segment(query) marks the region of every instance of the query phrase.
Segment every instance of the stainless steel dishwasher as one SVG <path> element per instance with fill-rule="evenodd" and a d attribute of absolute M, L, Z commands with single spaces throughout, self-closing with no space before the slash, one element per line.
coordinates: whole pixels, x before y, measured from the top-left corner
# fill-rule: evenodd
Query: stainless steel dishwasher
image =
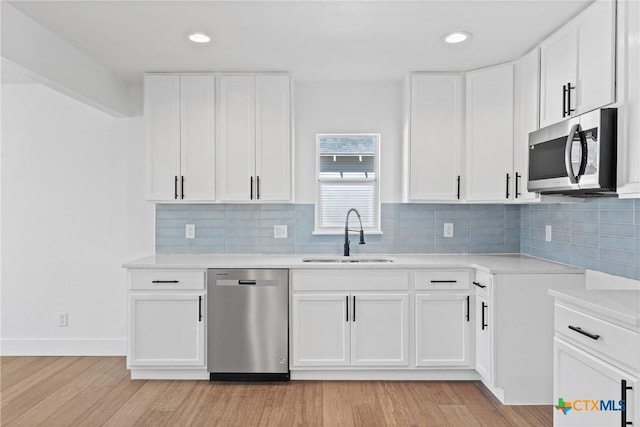
<path fill-rule="evenodd" d="M 208 367 L 211 380 L 247 381 L 274 380 L 289 380 L 288 339 L 288 269 L 209 269 L 207 283 L 208 309 Z"/>

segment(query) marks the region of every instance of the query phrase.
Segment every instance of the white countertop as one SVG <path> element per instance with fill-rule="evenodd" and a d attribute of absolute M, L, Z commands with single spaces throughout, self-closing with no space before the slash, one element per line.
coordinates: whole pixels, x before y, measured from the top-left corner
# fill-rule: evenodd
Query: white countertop
<path fill-rule="evenodd" d="M 559 291 L 550 289 L 549 294 L 558 300 L 572 304 L 629 324 L 636 326 L 640 325 L 640 290 L 591 290 L 587 289 L 571 290 L 565 290 Z"/>
<path fill-rule="evenodd" d="M 302 259 L 347 259 L 347 257 L 327 255 L 250 255 L 224 254 L 188 255 L 155 255 L 131 261 L 122 265 L 126 268 L 169 268 L 173 269 L 190 268 L 285 268 L 289 269 L 318 268 L 378 269 L 401 268 L 472 268 L 492 274 L 522 273 L 527 274 L 560 273 L 570 274 L 583 273 L 583 269 L 556 263 L 520 254 L 488 255 L 373 255 L 348 257 L 350 259 L 390 259 L 394 262 L 378 263 L 306 263 Z"/>

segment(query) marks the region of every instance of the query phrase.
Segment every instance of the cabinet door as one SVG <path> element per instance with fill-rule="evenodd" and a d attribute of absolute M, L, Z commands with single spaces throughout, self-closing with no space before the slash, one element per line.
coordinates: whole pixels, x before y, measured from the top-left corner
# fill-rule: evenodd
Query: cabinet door
<path fill-rule="evenodd" d="M 581 114 L 607 105 L 615 102 L 615 40 L 616 1 L 601 0 L 595 2 L 580 15 L 578 22 L 578 77 L 576 99 L 576 113 Z"/>
<path fill-rule="evenodd" d="M 203 316 L 205 312 L 203 294 L 180 295 L 170 294 L 136 294 L 129 297 L 129 340 L 128 365 L 133 367 L 154 366 L 170 367 L 175 366 L 205 366 L 205 348 L 204 344 L 205 320 Z"/>
<path fill-rule="evenodd" d="M 252 193 L 255 199 L 255 80 L 254 76 L 236 75 L 222 75 L 220 79 L 219 91 L 220 95 L 218 110 L 218 138 L 216 144 L 217 195 L 220 201 L 250 201 Z"/>
<path fill-rule="evenodd" d="M 161 201 L 176 200 L 178 196 L 178 181 L 180 177 L 180 77 L 175 75 L 147 75 L 144 79 L 144 113 L 147 161 L 147 199 Z"/>
<path fill-rule="evenodd" d="M 290 84 L 288 75 L 264 75 L 255 77 L 256 93 L 256 196 L 258 200 L 267 201 L 291 201 L 291 181 L 292 171 L 290 127 Z"/>
<path fill-rule="evenodd" d="M 470 366 L 471 356 L 469 335 L 470 325 L 470 294 L 417 294 L 415 298 L 416 312 L 416 324 L 415 328 L 416 340 L 416 366 Z"/>
<path fill-rule="evenodd" d="M 540 89 L 541 93 L 540 110 L 540 126 L 544 127 L 563 120 L 564 95 L 563 86 L 569 83 L 574 87 L 577 82 L 577 32 L 573 21 L 541 44 L 541 80 Z M 575 88 L 571 92 L 571 108 L 575 108 Z"/>
<path fill-rule="evenodd" d="M 195 75 L 193 76 L 180 76 L 181 132 L 181 153 L 180 158 L 181 168 L 181 178 L 185 181 L 180 183 L 181 193 L 181 199 L 192 201 L 215 201 L 215 136 L 214 132 L 215 112 L 215 76 Z"/>
<path fill-rule="evenodd" d="M 408 294 L 358 294 L 352 294 L 351 333 L 351 366 L 408 366 L 409 337 L 408 320 Z"/>
<path fill-rule="evenodd" d="M 466 199 L 476 201 L 504 201 L 510 198 L 512 194 L 508 190 L 512 181 L 513 159 L 513 64 L 509 64 L 467 74 L 467 133 L 465 158 L 466 168 L 465 181 Z"/>
<path fill-rule="evenodd" d="M 349 294 L 296 294 L 292 295 L 291 342 L 291 358 L 293 366 L 348 366 L 350 362 L 350 335 L 348 305 Z"/>
<path fill-rule="evenodd" d="M 476 370 L 490 385 L 494 385 L 493 342 L 493 318 L 492 303 L 488 300 L 481 296 L 476 296 Z"/>
<path fill-rule="evenodd" d="M 582 350 L 559 339 L 554 337 L 554 426 L 612 426 L 625 425 L 621 419 L 622 379 L 633 389 L 627 391 L 626 408 L 626 420 L 634 425 L 638 425 L 637 397 L 639 384 L 637 379 L 606 362 L 587 353 Z M 594 410 L 591 401 L 604 401 L 609 410 Z M 568 403 L 573 407 L 565 412 L 560 408 Z"/>
<path fill-rule="evenodd" d="M 459 75 L 435 74 L 416 74 L 411 76 L 410 136 L 409 155 L 410 174 L 409 183 L 409 200 L 455 200 L 459 198 L 458 183 L 461 173 L 462 115 L 463 107 L 463 77 Z"/>
<path fill-rule="evenodd" d="M 513 196 L 515 200 L 527 200 L 539 198 L 538 194 L 527 191 L 528 171 L 528 141 L 529 133 L 538 129 L 539 113 L 539 49 L 536 48 L 516 62 L 516 91 L 515 95 L 516 103 L 515 113 L 514 156 Z"/>

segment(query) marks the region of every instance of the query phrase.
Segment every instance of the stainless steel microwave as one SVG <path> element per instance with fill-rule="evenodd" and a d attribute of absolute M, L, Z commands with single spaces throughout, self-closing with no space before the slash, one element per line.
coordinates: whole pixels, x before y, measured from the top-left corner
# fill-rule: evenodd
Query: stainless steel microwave
<path fill-rule="evenodd" d="M 541 129 L 529 134 L 529 147 L 528 191 L 546 194 L 566 194 L 579 196 L 598 195 L 614 195 L 616 190 L 617 112 L 616 108 L 606 108 L 593 111 Z"/>

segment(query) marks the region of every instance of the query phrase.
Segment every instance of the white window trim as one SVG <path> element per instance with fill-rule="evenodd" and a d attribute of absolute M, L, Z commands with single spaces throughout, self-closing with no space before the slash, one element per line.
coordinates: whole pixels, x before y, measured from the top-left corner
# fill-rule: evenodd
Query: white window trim
<path fill-rule="evenodd" d="M 374 227 L 363 227 L 365 234 L 378 235 L 383 234 L 381 227 L 380 177 L 380 150 L 381 134 L 377 133 L 364 132 L 360 133 L 339 133 L 320 133 L 316 134 L 315 161 L 316 165 L 315 169 L 316 191 L 314 209 L 314 228 L 312 235 L 344 235 L 344 226 L 338 227 L 321 227 L 320 223 L 321 213 L 320 187 L 322 182 L 336 182 L 361 183 L 364 181 L 373 183 L 374 190 L 373 211 Z M 374 163 L 376 180 L 365 180 L 361 179 L 343 180 L 328 179 L 320 180 L 320 138 L 332 135 L 357 136 L 375 136 L 375 159 Z M 356 217 L 350 216 L 350 229 L 360 228 Z"/>

